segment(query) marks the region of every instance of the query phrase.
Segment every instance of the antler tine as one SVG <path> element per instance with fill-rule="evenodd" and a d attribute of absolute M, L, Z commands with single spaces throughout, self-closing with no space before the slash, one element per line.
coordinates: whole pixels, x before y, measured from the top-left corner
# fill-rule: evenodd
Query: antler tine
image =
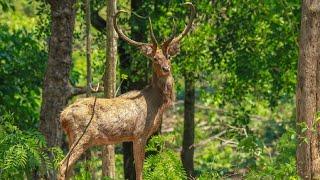
<path fill-rule="evenodd" d="M 172 34 L 162 45 L 162 48 L 163 52 L 167 53 L 166 52 L 168 47 L 172 41 L 175 37 L 175 36 L 177 29 L 176 23 L 175 22 L 173 17 L 173 25 L 174 23 Z"/>
<path fill-rule="evenodd" d="M 136 46 L 142 46 L 148 44 L 146 43 L 138 42 L 133 40 L 126 36 L 118 26 L 117 21 L 117 17 L 118 17 L 120 13 L 127 13 L 126 11 L 122 10 L 119 11 L 114 15 L 113 20 L 114 27 L 116 32 L 118 33 L 119 37 L 126 41 L 130 44 Z"/>
<path fill-rule="evenodd" d="M 191 29 L 193 22 L 193 21 L 195 17 L 196 11 L 195 6 L 190 2 L 185 3 L 183 4 L 186 5 L 190 7 L 191 11 L 191 13 L 189 21 L 187 25 L 183 31 L 180 35 L 173 39 L 174 42 L 177 42 L 181 40 Z"/>
<path fill-rule="evenodd" d="M 148 20 L 149 18 L 150 31 L 152 43 L 153 43 L 154 47 L 157 47 L 158 43 L 155 37 L 152 24 L 151 18 L 149 16 Z"/>

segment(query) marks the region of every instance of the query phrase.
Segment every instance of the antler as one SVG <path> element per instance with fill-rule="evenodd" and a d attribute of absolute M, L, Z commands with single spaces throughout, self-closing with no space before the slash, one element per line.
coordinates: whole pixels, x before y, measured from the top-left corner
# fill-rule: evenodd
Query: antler
<path fill-rule="evenodd" d="M 173 18 L 174 23 L 173 32 L 171 36 L 162 44 L 162 49 L 166 56 L 167 52 L 167 49 L 170 44 L 175 37 L 176 31 L 176 25 L 174 20 Z"/>
<path fill-rule="evenodd" d="M 118 26 L 117 21 L 117 17 L 118 17 L 120 13 L 128 13 L 125 11 L 121 10 L 117 12 L 113 18 L 113 21 L 114 27 L 120 38 L 121 38 L 129 43 L 129 44 L 140 47 L 145 45 L 149 45 L 148 43 L 136 42 L 138 41 L 133 40 L 126 36 Z M 152 23 L 150 18 L 149 17 L 150 30 L 151 38 L 154 49 L 155 48 L 157 47 L 157 43 L 158 44 L 153 31 Z"/>
<path fill-rule="evenodd" d="M 118 34 L 120 38 L 121 38 L 126 41 L 130 44 L 136 46 L 140 46 L 138 47 L 145 45 L 147 45 L 147 43 L 138 42 L 133 40 L 126 36 L 118 26 L 117 21 L 117 17 L 118 17 L 120 13 L 128 13 L 125 11 L 121 10 L 117 12 L 113 18 L 113 22 L 115 30 Z"/>
<path fill-rule="evenodd" d="M 191 2 L 188 2 L 183 4 L 186 5 L 190 7 L 191 13 L 189 21 L 187 25 L 181 34 L 180 34 L 176 37 L 171 39 L 170 37 L 164 44 L 168 44 L 167 46 L 172 43 L 177 42 L 179 42 L 191 29 L 196 12 L 195 7 Z M 168 40 L 172 39 L 171 40 L 171 41 Z"/>
<path fill-rule="evenodd" d="M 181 34 L 179 34 L 176 38 L 175 35 L 176 31 L 176 27 L 174 24 L 173 33 L 170 38 L 167 39 L 162 45 L 162 50 L 164 53 L 166 57 L 168 53 L 168 48 L 171 44 L 179 42 L 191 29 L 193 21 L 195 17 L 196 12 L 195 8 L 193 4 L 189 2 L 183 4 L 186 5 L 190 7 L 191 11 L 191 13 L 189 21 L 187 25 Z"/>
<path fill-rule="evenodd" d="M 151 18 L 149 16 L 148 20 L 149 18 L 150 29 L 151 39 L 154 46 L 157 47 L 158 42 L 157 41 L 154 34 L 153 29 Z"/>

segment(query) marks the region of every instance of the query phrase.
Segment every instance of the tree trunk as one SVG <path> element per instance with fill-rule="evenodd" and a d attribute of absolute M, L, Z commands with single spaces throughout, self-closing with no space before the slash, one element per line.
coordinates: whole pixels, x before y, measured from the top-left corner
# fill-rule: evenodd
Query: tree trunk
<path fill-rule="evenodd" d="M 116 90 L 116 66 L 117 44 L 117 36 L 115 31 L 113 25 L 112 21 L 116 11 L 116 0 L 108 0 L 107 3 L 107 19 L 106 23 L 107 27 L 106 34 L 107 38 L 106 53 L 106 63 L 104 85 L 105 94 L 106 98 L 112 98 L 115 96 Z M 113 179 L 115 178 L 115 158 L 114 145 L 108 145 L 103 147 L 102 154 L 102 170 L 103 176 L 107 176 Z"/>
<path fill-rule="evenodd" d="M 132 142 L 124 142 L 123 145 L 123 160 L 124 176 L 126 180 L 135 180 L 135 170 L 133 154 L 133 146 Z M 142 41 L 145 37 L 146 27 L 146 25 L 136 20 L 136 17 L 132 16 L 130 22 L 131 30 L 131 34 L 132 38 L 138 41 Z M 147 81 L 145 81 L 144 77 L 140 77 L 138 78 L 143 80 L 135 83 L 133 83 L 130 79 L 130 75 L 127 80 L 122 83 L 122 88 L 121 86 L 122 93 L 129 91 L 129 90 L 140 89 L 147 85 Z M 131 11 L 138 13 L 141 13 L 140 10 L 143 4 L 143 0 L 131 0 Z M 130 64 L 133 59 L 133 57 L 129 58 L 125 55 L 123 55 L 123 59 L 121 56 L 121 63 L 120 65 L 122 69 L 130 69 Z M 131 72 L 129 73 L 136 74 L 138 73 Z M 134 26 L 138 26 L 135 29 Z"/>
<path fill-rule="evenodd" d="M 86 36 L 86 63 L 87 69 L 86 67 L 87 75 L 86 77 L 87 81 L 87 88 L 86 97 L 90 97 L 91 95 L 91 91 L 90 84 L 92 83 L 92 79 L 91 62 L 91 40 L 90 31 L 91 21 L 90 14 L 91 16 L 90 0 L 85 0 L 85 10 L 86 16 L 85 20 L 86 24 L 85 32 Z"/>
<path fill-rule="evenodd" d="M 302 3 L 302 9 L 301 28 L 300 43 L 299 47 L 300 51 L 299 59 L 297 80 L 298 80 L 296 99 L 297 111 L 297 133 L 298 141 L 296 154 L 297 158 L 297 169 L 299 176 L 303 179 L 320 179 L 320 166 L 319 143 L 320 138 L 319 133 L 319 125 L 317 121 L 317 113 L 320 109 L 320 31 L 320 14 L 319 10 L 320 8 L 316 1 L 304 0 Z"/>
<path fill-rule="evenodd" d="M 194 120 L 195 108 L 195 85 L 193 76 L 189 74 L 185 78 L 185 91 L 184 112 L 184 122 L 183 141 L 183 145 L 181 155 L 183 166 L 187 174 L 188 178 L 194 179 L 194 164 L 193 160 L 194 154 L 194 147 L 192 146 L 194 143 L 194 134 L 195 124 Z"/>
<path fill-rule="evenodd" d="M 86 40 L 86 60 L 87 70 L 86 68 L 87 73 L 86 80 L 87 78 L 86 97 L 90 97 L 91 95 L 91 90 L 90 86 L 92 82 L 92 78 L 91 61 L 91 34 L 90 30 L 91 24 L 91 13 L 90 0 L 85 0 L 85 18 L 86 26 L 85 30 Z M 91 174 L 91 178 L 92 180 L 96 179 L 96 169 L 92 168 L 90 168 L 90 163 L 88 162 L 92 157 L 92 153 L 90 149 L 88 149 L 85 153 L 85 164 L 86 176 L 84 177 L 88 178 L 87 172 L 90 172 Z"/>
<path fill-rule="evenodd" d="M 72 43 L 76 9 L 75 8 L 75 0 L 66 0 L 56 1 L 52 0 L 47 2 L 49 2 L 51 9 L 51 34 L 49 44 L 49 54 L 46 72 L 45 75 L 43 87 L 42 100 L 40 116 L 40 130 L 46 138 L 47 145 L 50 147 L 57 146 L 61 146 L 62 142 L 62 129 L 59 122 L 60 113 L 66 105 L 68 101 L 68 98 L 71 94 L 71 89 L 69 83 L 69 75 L 71 68 L 72 61 L 71 57 L 72 53 Z M 49 179 L 55 179 L 55 173 L 51 171 Z"/>

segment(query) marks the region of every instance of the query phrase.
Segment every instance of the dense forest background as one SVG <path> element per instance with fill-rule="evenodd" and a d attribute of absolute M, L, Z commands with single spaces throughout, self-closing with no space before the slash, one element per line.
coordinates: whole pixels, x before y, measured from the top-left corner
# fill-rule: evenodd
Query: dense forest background
<path fill-rule="evenodd" d="M 243 178 L 298 179 L 296 165 L 295 87 L 297 83 L 298 49 L 298 42 L 301 11 L 299 0 L 272 0 L 266 1 L 232 0 L 219 1 L 211 0 L 193 0 L 197 10 L 197 15 L 192 32 L 182 41 L 180 54 L 172 59 L 177 100 L 174 107 L 164 115 L 161 134 L 151 139 L 147 147 L 149 154 L 144 163 L 144 179 L 185 179 L 189 173 L 184 170 L 180 157 L 183 139 L 184 124 L 188 119 L 188 128 L 194 131 L 194 141 L 192 146 L 194 175 L 200 179 Z M 45 137 L 40 131 L 40 113 L 43 83 L 47 65 L 49 40 L 51 28 L 51 15 L 50 6 L 46 1 L 38 0 L 34 1 L 26 0 L 13 1 L 7 0 L 0 0 L 0 179 L 17 179 L 43 177 L 56 168 L 67 151 L 67 145 L 63 139 L 60 147 L 47 142 Z M 182 4 L 183 0 L 118 0 L 118 9 L 131 10 L 142 16 L 151 17 L 156 37 L 162 41 L 173 33 L 172 29 L 175 23 L 180 33 L 185 25 L 189 12 Z M 140 89 L 147 85 L 152 73 L 149 67 L 149 61 L 134 48 L 119 39 L 118 44 L 117 89 L 120 86 L 118 95 L 132 89 Z M 105 20 L 105 1 L 91 0 L 92 70 L 93 84 L 103 81 L 106 55 Z M 86 86 L 86 62 L 84 2 L 79 0 L 75 3 L 76 15 L 73 35 L 72 64 L 69 80 L 72 86 L 77 87 Z M 74 179 L 89 179 L 102 177 L 101 167 L 100 148 L 91 149 L 90 158 L 84 157 L 79 160 L 74 171 Z M 132 15 L 122 16 L 121 25 L 132 38 L 144 42 L 149 42 L 148 21 Z M 120 143 L 116 148 L 116 179 L 124 179 L 123 150 Z M 69 98 L 69 103 L 85 96 L 79 93 Z M 184 117 L 186 111 L 191 112 L 192 116 Z M 94 96 L 103 97 L 102 93 L 95 93 Z"/>

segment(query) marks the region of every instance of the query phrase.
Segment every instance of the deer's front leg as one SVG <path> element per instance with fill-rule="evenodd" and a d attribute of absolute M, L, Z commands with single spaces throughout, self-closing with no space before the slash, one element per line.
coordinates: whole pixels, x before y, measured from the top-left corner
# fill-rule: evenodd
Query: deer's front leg
<path fill-rule="evenodd" d="M 133 142 L 134 163 L 135 162 L 136 180 L 142 180 L 143 164 L 145 156 L 145 149 L 144 151 L 145 144 L 145 140 L 141 139 L 139 139 Z"/>

